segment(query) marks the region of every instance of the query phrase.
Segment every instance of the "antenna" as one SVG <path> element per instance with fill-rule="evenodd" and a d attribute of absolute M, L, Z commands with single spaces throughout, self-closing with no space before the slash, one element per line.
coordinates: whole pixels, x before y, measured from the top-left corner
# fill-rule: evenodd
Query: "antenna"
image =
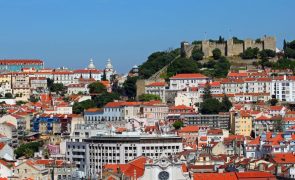
<path fill-rule="evenodd" d="M 207 32 L 204 33 L 205 37 L 205 40 L 207 40 Z"/>

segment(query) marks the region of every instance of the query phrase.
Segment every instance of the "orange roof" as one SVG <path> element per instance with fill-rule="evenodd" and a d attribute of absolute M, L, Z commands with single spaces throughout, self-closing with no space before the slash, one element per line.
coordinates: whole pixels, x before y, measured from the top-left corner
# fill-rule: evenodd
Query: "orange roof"
<path fill-rule="evenodd" d="M 118 107 L 127 106 L 136 106 L 141 104 L 141 102 L 130 102 L 120 101 L 118 102 L 110 102 L 105 105 L 105 107 L 110 108 Z"/>
<path fill-rule="evenodd" d="M 180 130 L 178 131 L 182 133 L 189 132 L 198 132 L 199 130 L 199 126 L 194 126 L 193 125 L 184 127 Z"/>
<path fill-rule="evenodd" d="M 249 143 L 246 144 L 248 145 L 259 145 L 260 143 L 260 137 L 259 136 L 257 137 L 249 142 Z"/>
<path fill-rule="evenodd" d="M 229 72 L 228 75 L 228 77 L 247 77 L 247 73 L 239 73 L 233 72 Z"/>
<path fill-rule="evenodd" d="M 0 60 L 0 64 L 6 65 L 7 63 L 7 65 L 14 64 L 32 64 L 30 63 L 39 64 L 43 64 L 43 61 L 38 59 L 3 59 L 5 60 Z"/>
<path fill-rule="evenodd" d="M 251 178 L 257 179 L 260 178 L 274 178 L 275 180 L 275 176 L 272 174 L 268 172 L 254 171 L 249 171 L 247 172 L 236 172 L 236 177 L 237 175 L 238 179 L 242 179 L 246 178 L 244 179 Z"/>
<path fill-rule="evenodd" d="M 283 121 L 289 122 L 287 121 L 295 121 L 295 117 L 285 117 L 284 116 Z"/>
<path fill-rule="evenodd" d="M 270 106 L 269 110 L 270 109 L 272 111 L 278 111 L 282 110 L 283 106 Z"/>
<path fill-rule="evenodd" d="M 193 173 L 194 180 L 207 180 L 211 179 L 218 180 L 237 180 L 237 178 L 235 174 L 236 173 L 195 173 L 194 175 Z"/>
<path fill-rule="evenodd" d="M 202 141 L 207 141 L 207 136 L 201 136 L 200 139 Z"/>
<path fill-rule="evenodd" d="M 219 135 L 223 134 L 223 133 L 222 129 L 210 129 L 207 131 L 207 135 Z"/>
<path fill-rule="evenodd" d="M 134 177 L 135 172 L 136 172 L 136 176 L 137 178 L 141 177 L 144 173 L 144 167 L 147 162 L 152 161 L 151 159 L 143 156 L 141 156 L 137 158 L 131 161 L 130 161 L 126 164 L 106 164 L 104 167 L 104 169 L 110 169 L 114 171 L 112 172 L 117 172 L 117 171 L 119 167 L 121 171 L 125 176 L 130 177 Z"/>
<path fill-rule="evenodd" d="M 279 153 L 273 154 L 272 160 L 276 163 L 279 164 L 295 164 L 295 156 L 292 152 L 290 153 Z"/>
<path fill-rule="evenodd" d="M 220 85 L 220 81 L 213 81 L 215 82 L 211 82 L 208 84 L 212 87 L 219 87 Z M 202 83 L 204 84 L 199 84 L 200 87 L 205 87 L 207 83 Z"/>
<path fill-rule="evenodd" d="M 164 86 L 167 84 L 164 82 L 154 82 L 152 83 L 151 83 L 145 86 Z"/>
<path fill-rule="evenodd" d="M 197 73 L 194 73 L 190 74 L 178 74 L 170 78 L 171 79 L 200 79 L 207 78 L 209 77 L 202 75 L 204 74 Z"/>
<path fill-rule="evenodd" d="M 174 106 L 170 107 L 170 110 L 195 110 L 193 108 L 188 106 L 182 105 L 177 105 L 179 106 Z"/>
<path fill-rule="evenodd" d="M 261 117 L 256 118 L 256 120 L 270 120 L 270 118 L 263 115 L 259 116 Z"/>
<path fill-rule="evenodd" d="M 1 142 L 0 145 L 0 150 L 1 150 L 5 147 L 5 143 Z"/>

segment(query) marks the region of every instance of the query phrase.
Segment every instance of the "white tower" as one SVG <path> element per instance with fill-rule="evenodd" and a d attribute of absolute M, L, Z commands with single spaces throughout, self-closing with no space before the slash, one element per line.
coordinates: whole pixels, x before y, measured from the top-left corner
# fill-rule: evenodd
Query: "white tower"
<path fill-rule="evenodd" d="M 109 82 L 110 80 L 112 75 L 114 75 L 113 64 L 112 66 L 111 61 L 110 57 L 107 61 L 105 69 L 105 71 L 106 78 Z"/>
<path fill-rule="evenodd" d="M 96 68 L 93 62 L 93 59 L 91 57 L 89 64 L 87 68 L 90 69 L 96 69 Z"/>

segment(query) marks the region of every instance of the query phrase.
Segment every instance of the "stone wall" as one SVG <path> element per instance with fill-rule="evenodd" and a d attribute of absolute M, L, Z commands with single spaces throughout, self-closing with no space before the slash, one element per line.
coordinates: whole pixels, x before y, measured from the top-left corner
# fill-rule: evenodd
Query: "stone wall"
<path fill-rule="evenodd" d="M 276 38 L 274 37 L 268 36 L 264 36 L 259 43 L 254 40 L 250 39 L 245 39 L 243 43 L 234 43 L 233 39 L 229 39 L 226 43 L 221 43 L 211 42 L 207 40 L 203 41 L 201 45 L 194 45 L 190 44 L 187 42 L 182 42 L 181 45 L 181 53 L 182 57 L 190 58 L 192 54 L 192 52 L 194 48 L 198 48 L 202 49 L 203 52 L 205 57 L 209 57 L 212 56 L 212 51 L 216 48 L 220 49 L 223 56 L 236 56 L 243 52 L 248 48 L 257 48 L 260 50 L 266 49 L 270 49 L 274 51 L 276 50 Z"/>
<path fill-rule="evenodd" d="M 244 44 L 242 43 L 234 43 L 233 39 L 229 39 L 227 42 L 227 51 L 226 56 L 236 56 L 243 52 L 244 50 Z"/>
<path fill-rule="evenodd" d="M 263 48 L 265 49 L 269 49 L 275 51 L 276 51 L 276 38 L 274 37 L 268 36 L 264 36 L 262 39 L 263 44 Z"/>
<path fill-rule="evenodd" d="M 244 50 L 248 49 L 249 48 L 258 48 L 259 50 L 263 50 L 263 42 L 261 42 L 257 43 L 255 40 L 249 39 L 245 39 L 244 42 Z"/>
<path fill-rule="evenodd" d="M 226 49 L 226 44 L 224 43 L 219 43 L 211 42 L 207 40 L 206 41 L 202 41 L 202 50 L 204 54 L 205 57 L 209 57 L 212 56 L 212 51 L 217 48 L 218 49 L 220 49 L 222 55 L 225 56 L 226 52 L 225 53 Z"/>

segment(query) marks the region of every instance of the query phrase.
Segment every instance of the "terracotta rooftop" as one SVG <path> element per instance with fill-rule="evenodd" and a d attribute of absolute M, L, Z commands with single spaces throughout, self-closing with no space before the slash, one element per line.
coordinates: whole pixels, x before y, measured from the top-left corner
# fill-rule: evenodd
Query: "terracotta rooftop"
<path fill-rule="evenodd" d="M 201 79 L 208 78 L 208 77 L 202 74 L 198 73 L 193 73 L 191 74 L 178 74 L 170 78 L 171 79 Z"/>

